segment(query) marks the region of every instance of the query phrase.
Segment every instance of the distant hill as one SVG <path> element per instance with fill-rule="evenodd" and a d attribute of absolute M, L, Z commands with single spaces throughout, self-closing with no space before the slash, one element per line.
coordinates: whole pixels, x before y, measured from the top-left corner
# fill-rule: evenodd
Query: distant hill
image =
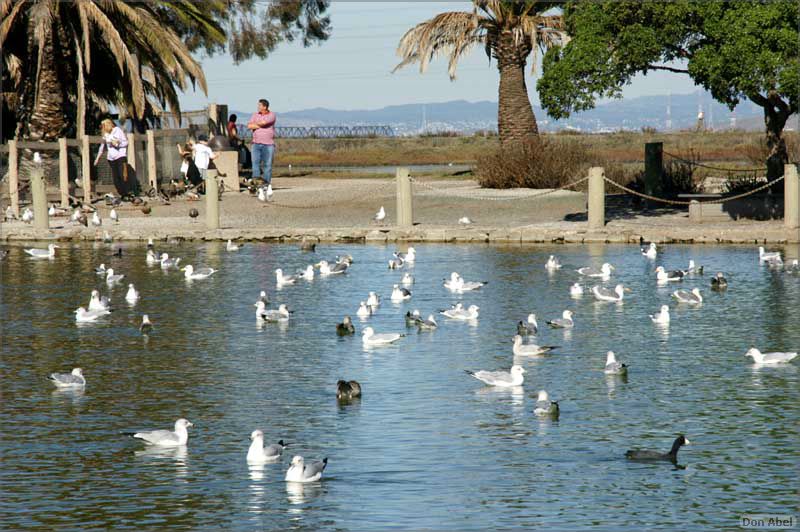
<path fill-rule="evenodd" d="M 706 95 L 700 100 L 696 94 L 647 96 L 609 101 L 591 110 L 575 114 L 566 120 L 555 121 L 550 118 L 536 105 L 534 109 L 541 130 L 549 131 L 568 128 L 594 132 L 611 131 L 622 129 L 638 130 L 644 127 L 651 127 L 660 130 L 693 128 L 697 124 L 698 110 L 702 105 L 705 124 L 715 129 L 729 129 L 734 126 L 741 129 L 763 129 L 763 114 L 761 108 L 749 102 L 741 103 L 733 113 L 723 105 L 713 101 Z M 439 103 L 395 105 L 373 110 L 336 110 L 324 108 L 316 108 L 293 111 L 279 112 L 278 125 L 283 126 L 381 125 L 391 125 L 400 134 L 417 134 L 422 132 L 447 131 L 471 132 L 478 130 L 496 130 L 497 102 L 485 101 L 473 102 L 455 100 L 448 102 Z M 668 103 L 671 113 L 671 128 L 667 128 L 667 111 Z M 244 120 L 251 114 L 233 111 Z M 794 120 L 789 123 L 794 125 L 798 121 Z"/>

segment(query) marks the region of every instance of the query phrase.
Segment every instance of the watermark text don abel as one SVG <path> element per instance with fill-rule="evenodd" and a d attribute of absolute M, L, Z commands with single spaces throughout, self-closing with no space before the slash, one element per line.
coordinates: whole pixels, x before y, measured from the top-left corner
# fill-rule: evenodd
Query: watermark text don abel
<path fill-rule="evenodd" d="M 740 522 L 740 527 L 748 529 L 793 529 L 797 527 L 798 521 L 796 516 L 790 515 L 765 514 L 761 515 L 751 514 L 741 515 Z"/>

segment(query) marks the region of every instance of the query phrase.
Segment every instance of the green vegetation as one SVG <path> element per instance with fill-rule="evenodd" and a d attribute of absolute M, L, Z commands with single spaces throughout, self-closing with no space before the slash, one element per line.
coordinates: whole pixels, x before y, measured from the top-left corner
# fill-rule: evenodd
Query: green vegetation
<path fill-rule="evenodd" d="M 710 92 L 714 98 L 732 108 L 742 99 L 748 99 L 764 109 L 767 147 L 767 176 L 771 180 L 783 175 L 783 165 L 789 160 L 783 130 L 789 115 L 797 113 L 800 94 L 800 12 L 796 0 L 777 0 L 766 2 L 692 1 L 650 2 L 607 0 L 594 2 L 568 2 L 564 11 L 566 32 L 573 38 L 565 46 L 551 49 L 544 57 L 543 76 L 537 84 L 543 106 L 554 118 L 563 118 L 574 112 L 594 107 L 597 97 L 619 97 L 622 89 L 636 74 L 662 70 L 684 73 Z M 664 65 L 672 62 L 678 66 Z"/>
<path fill-rule="evenodd" d="M 264 57 L 282 41 L 300 39 L 307 45 L 327 39 L 330 20 L 324 15 L 328 4 L 321 0 L 302 0 L 270 3 L 266 9 L 255 0 L 207 0 L 200 2 L 181 0 L 156 0 L 145 2 L 131 2 L 120 0 L 5 0 L 0 3 L 0 47 L 3 51 L 2 110 L 5 134 L 33 140 L 54 140 L 59 137 L 81 135 L 85 129 L 94 130 L 99 118 L 112 106 L 141 124 L 165 107 L 180 112 L 177 92 L 195 85 L 206 91 L 203 70 L 190 53 L 201 50 L 209 54 L 229 49 L 237 62 L 252 56 Z"/>
<path fill-rule="evenodd" d="M 516 1 L 490 0 L 473 0 L 474 12 L 445 12 L 410 29 L 400 40 L 398 51 L 403 60 L 394 70 L 419 62 L 421 72 L 425 71 L 430 61 L 438 55 L 449 55 L 449 77 L 454 80 L 459 59 L 478 45 L 482 47 L 490 59 L 495 58 L 500 75 L 498 117 L 498 131 L 501 142 L 521 140 L 538 134 L 538 128 L 528 95 L 525 79 L 525 70 L 528 57 L 533 54 L 532 64 L 536 65 L 536 54 L 562 42 L 565 37 L 561 16 L 555 14 L 543 15 L 554 4 L 535 0 Z"/>

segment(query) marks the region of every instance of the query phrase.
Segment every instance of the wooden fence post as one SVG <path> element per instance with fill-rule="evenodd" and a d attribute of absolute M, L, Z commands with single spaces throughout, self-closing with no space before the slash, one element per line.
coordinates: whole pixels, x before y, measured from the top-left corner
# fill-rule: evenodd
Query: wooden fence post
<path fill-rule="evenodd" d="M 61 199 L 61 208 L 69 208 L 69 169 L 68 158 L 67 139 L 62 137 L 58 139 L 59 147 L 59 187 Z"/>
<path fill-rule="evenodd" d="M 602 229 L 605 225 L 605 207 L 604 202 L 605 198 L 604 169 L 601 167 L 591 167 L 589 171 L 588 208 L 588 223 L 589 229 Z"/>
<path fill-rule="evenodd" d="M 135 133 L 128 133 L 127 135 L 128 141 L 127 152 L 127 159 L 128 163 L 135 172 L 137 168 L 136 160 L 135 137 Z"/>
<path fill-rule="evenodd" d="M 409 176 L 409 169 L 405 167 L 401 167 L 396 169 L 396 176 L 397 190 L 396 194 L 397 212 L 397 227 L 410 228 L 413 226 L 413 197 L 412 193 L 411 180 Z"/>
<path fill-rule="evenodd" d="M 49 219 L 47 202 L 46 197 L 46 185 L 44 177 L 43 163 L 39 162 L 35 163 L 30 175 L 30 186 L 32 197 L 34 216 L 34 228 L 46 230 L 49 229 Z"/>
<path fill-rule="evenodd" d="M 146 131 L 147 141 L 146 153 L 147 155 L 147 169 L 148 181 L 151 188 L 157 189 L 157 176 L 156 153 L 156 149 L 154 131 L 150 129 Z"/>
<path fill-rule="evenodd" d="M 784 222 L 786 227 L 790 229 L 795 229 L 800 228 L 800 185 L 797 167 L 795 164 L 787 164 L 784 168 Z"/>
<path fill-rule="evenodd" d="M 663 180 L 663 143 L 659 142 L 645 143 L 645 171 L 644 182 L 645 188 L 644 192 L 649 195 L 655 196 L 659 192 L 661 184 Z"/>
<path fill-rule="evenodd" d="M 219 204 L 219 193 L 217 171 L 215 168 L 206 170 L 207 176 L 205 180 L 206 212 L 206 225 L 209 230 L 219 229 L 220 225 Z"/>
<path fill-rule="evenodd" d="M 84 204 L 87 206 L 91 205 L 91 174 L 92 160 L 90 150 L 90 146 L 89 137 L 85 134 L 81 139 L 82 176 L 81 180 L 83 191 Z"/>
<path fill-rule="evenodd" d="M 19 200 L 19 175 L 18 154 L 17 139 L 10 139 L 8 143 L 9 153 L 9 157 L 8 161 L 9 167 L 9 193 L 11 206 L 15 217 L 19 219 L 20 215 Z"/>

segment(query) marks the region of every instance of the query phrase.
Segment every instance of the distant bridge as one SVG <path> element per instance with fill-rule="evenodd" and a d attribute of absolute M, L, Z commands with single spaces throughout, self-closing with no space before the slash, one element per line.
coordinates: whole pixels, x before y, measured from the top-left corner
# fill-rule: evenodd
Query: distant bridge
<path fill-rule="evenodd" d="M 295 126 L 288 127 L 275 126 L 275 132 L 277 138 L 332 138 L 355 137 L 392 137 L 396 136 L 394 128 L 387 125 L 364 125 L 348 126 L 340 125 L 338 126 L 313 126 L 305 127 Z M 237 127 L 241 138 L 251 138 L 253 133 L 240 123 Z"/>

